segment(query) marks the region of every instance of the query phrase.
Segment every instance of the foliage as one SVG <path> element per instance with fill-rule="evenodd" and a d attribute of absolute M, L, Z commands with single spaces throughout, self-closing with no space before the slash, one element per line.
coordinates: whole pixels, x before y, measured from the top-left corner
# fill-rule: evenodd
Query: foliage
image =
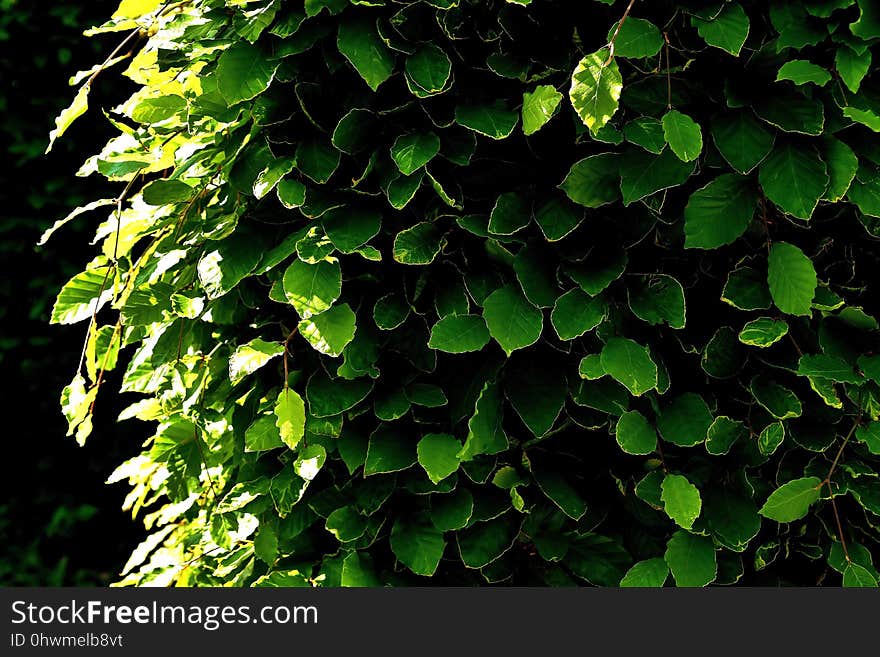
<path fill-rule="evenodd" d="M 120 133 L 79 171 L 119 181 L 122 200 L 96 232 L 97 255 L 61 291 L 53 315 L 57 322 L 90 321 L 83 371 L 61 396 L 72 434 L 85 441 L 102 371 L 125 367 L 122 389 L 144 397 L 121 415 L 155 423 L 155 436 L 110 478 L 131 482 L 127 508 L 143 516 L 150 534 L 125 567 L 121 584 L 195 585 L 560 584 L 696 586 L 739 583 L 876 585 L 880 522 L 880 365 L 875 279 L 880 231 L 880 96 L 871 64 L 880 24 L 869 0 L 678 2 L 422 0 L 126 1 L 101 31 L 134 31 L 147 37 L 125 74 L 142 87 L 111 114 Z"/>
<path fill-rule="evenodd" d="M 95 60 L 117 38 L 83 39 L 82 29 L 111 13 L 117 4 L 102 0 L 85 3 L 48 3 L 37 0 L 0 0 L 0 107 L 4 112 L 0 131 L 0 149 L 7 157 L 0 173 L 0 195 L 4 209 L 0 245 L 0 321 L 2 337 L 0 368 L 9 384 L 4 387 L 4 405 L 28 420 L 7 439 L 3 458 L 12 466 L 0 482 L 0 586 L 83 585 L 108 584 L 124 562 L 139 530 L 119 508 L 126 492 L 121 485 L 110 489 L 100 483 L 119 462 L 135 453 L 137 445 L 118 439 L 114 410 L 125 402 L 112 396 L 104 397 L 92 440 L 86 450 L 63 440 L 64 419 L 57 412 L 57 391 L 69 380 L 76 363 L 65 363 L 60 354 L 78 353 L 82 343 L 81 326 L 49 326 L 48 321 L 59 286 L 80 269 L 94 230 L 85 223 L 74 225 L 47 250 L 34 247 L 42 231 L 60 215 L 94 197 L 113 193 L 113 184 L 96 177 L 71 180 L 71 162 L 80 161 L 109 136 L 111 126 L 99 112 L 83 117 L 49 156 L 43 157 L 53 116 L 70 102 L 70 62 Z M 132 85 L 110 77 L 93 90 L 96 103 L 112 106 L 132 92 Z M 131 438 L 136 439 L 145 427 L 132 426 Z M 114 542 L 104 540 L 108 533 L 118 537 Z"/>

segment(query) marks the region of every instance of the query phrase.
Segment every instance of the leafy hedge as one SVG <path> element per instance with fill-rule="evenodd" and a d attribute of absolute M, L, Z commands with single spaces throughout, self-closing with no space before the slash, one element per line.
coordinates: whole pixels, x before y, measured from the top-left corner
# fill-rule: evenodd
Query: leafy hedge
<path fill-rule="evenodd" d="M 80 371 L 61 397 L 72 435 L 85 441 L 103 371 L 125 366 L 123 390 L 143 397 L 121 415 L 157 424 L 141 455 L 120 466 L 111 480 L 130 480 L 128 506 L 151 532 L 122 573 L 122 584 L 246 585 L 563 584 L 696 586 L 737 583 L 877 585 L 880 538 L 880 365 L 876 273 L 880 260 L 880 79 L 872 70 L 872 54 L 880 38 L 880 12 L 870 0 L 749 1 L 351 0 L 126 0 L 99 32 L 132 30 L 122 50 L 138 45 L 125 74 L 143 87 L 109 115 L 120 133 L 79 171 L 120 181 L 121 196 L 89 207 L 111 206 L 95 237 L 100 252 L 60 292 L 52 320 L 90 323 Z M 55 138 L 86 108 L 89 81 L 59 120 Z"/>

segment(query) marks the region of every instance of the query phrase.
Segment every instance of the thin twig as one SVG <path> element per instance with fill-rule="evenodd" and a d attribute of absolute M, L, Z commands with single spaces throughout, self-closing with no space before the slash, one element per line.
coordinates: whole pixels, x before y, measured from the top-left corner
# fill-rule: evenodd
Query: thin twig
<path fill-rule="evenodd" d="M 634 4 L 635 0 L 630 0 L 630 1 L 621 18 L 618 22 L 615 30 L 608 44 L 609 55 L 603 66 L 607 66 L 613 58 L 614 54 L 614 45 L 621 28 L 628 16 Z"/>
<path fill-rule="evenodd" d="M 670 44 L 668 35 L 665 31 L 663 35 L 665 47 L 666 68 L 667 86 L 667 109 L 672 110 L 671 93 L 671 77 L 670 58 L 669 54 Z"/>
<path fill-rule="evenodd" d="M 861 422 L 862 417 L 861 402 L 861 397 L 858 402 L 860 409 L 852 426 L 843 441 L 824 480 L 820 484 L 820 489 L 822 485 L 827 485 L 832 508 L 836 523 L 841 547 L 847 562 L 851 562 L 846 543 L 843 527 L 834 496 L 831 479 L 847 444 Z"/>

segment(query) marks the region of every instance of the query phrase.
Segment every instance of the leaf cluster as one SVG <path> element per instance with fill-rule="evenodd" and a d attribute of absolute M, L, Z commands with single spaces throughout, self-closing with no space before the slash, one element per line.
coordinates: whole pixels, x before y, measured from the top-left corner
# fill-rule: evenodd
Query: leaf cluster
<path fill-rule="evenodd" d="M 80 170 L 121 182 L 129 193 L 97 230 L 95 259 L 62 289 L 52 318 L 60 323 L 91 320 L 83 370 L 61 397 L 73 433 L 85 440 L 102 370 L 125 366 L 123 390 L 144 396 L 122 415 L 156 423 L 155 436 L 111 477 L 132 483 L 128 504 L 152 532 L 127 565 L 121 583 L 209 585 L 570 584 L 659 586 L 758 583 L 877 585 L 874 561 L 880 542 L 880 363 L 875 280 L 880 232 L 880 89 L 871 58 L 880 37 L 880 16 L 870 0 L 647 2 L 516 0 L 356 0 L 127 2 L 101 30 L 141 29 L 151 35 L 124 73 L 142 87 L 110 115 L 120 133 Z M 83 107 L 81 99 L 58 122 L 58 135 Z"/>

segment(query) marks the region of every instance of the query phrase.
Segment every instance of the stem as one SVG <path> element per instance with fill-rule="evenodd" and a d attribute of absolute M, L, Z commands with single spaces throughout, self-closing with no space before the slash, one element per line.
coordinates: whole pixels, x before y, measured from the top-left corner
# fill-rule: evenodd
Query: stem
<path fill-rule="evenodd" d="M 288 363 L 289 343 L 292 338 L 298 333 L 298 327 L 295 326 L 283 343 L 284 350 L 283 353 L 283 362 L 284 380 L 283 387 L 285 391 L 289 389 L 289 385 L 288 381 L 289 377 Z"/>
<path fill-rule="evenodd" d="M 771 237 L 770 239 L 769 221 L 767 215 L 766 201 L 763 196 L 760 200 L 761 210 L 761 216 L 765 234 L 767 251 L 770 252 L 772 246 Z"/>
<path fill-rule="evenodd" d="M 212 497 L 216 499 L 217 495 L 213 480 L 206 460 L 200 435 L 198 424 L 194 422 L 194 438 L 197 445 L 208 482 L 212 493 Z M 208 377 L 207 366 L 208 358 L 203 355 L 202 362 L 202 366 L 204 369 L 199 398 L 199 414 L 203 409 L 204 395 Z"/>
<path fill-rule="evenodd" d="M 120 195 L 116 200 L 116 215 L 117 223 L 114 246 L 112 261 L 116 263 L 117 257 L 120 233 L 121 231 L 121 221 L 122 205 L 128 193 L 131 189 L 139 174 L 135 174 L 125 187 Z"/>
<path fill-rule="evenodd" d="M 115 262 L 107 264 L 107 270 L 103 279 L 97 296 L 95 299 L 90 321 L 87 329 L 86 336 L 81 353 L 81 355 L 77 369 L 77 373 L 81 373 L 84 364 L 89 337 L 93 326 L 96 320 L 96 316 L 101 298 L 105 289 L 107 281 L 111 271 L 115 271 L 116 266 Z"/>
<path fill-rule="evenodd" d="M 141 28 L 135 28 L 110 54 L 98 68 L 86 81 L 83 86 L 89 87 L 94 80 L 125 47 L 132 39 L 141 33 Z"/>
<path fill-rule="evenodd" d="M 670 44 L 668 35 L 665 31 L 663 34 L 665 51 L 667 84 L 667 109 L 672 110 L 671 95 L 671 77 L 670 58 L 669 54 Z"/>
<path fill-rule="evenodd" d="M 636 0 L 630 0 L 630 1 L 617 25 L 615 30 L 608 44 L 609 54 L 604 66 L 607 66 L 611 61 L 614 55 L 614 45 L 617 37 L 623 24 L 627 18 Z"/>
<path fill-rule="evenodd" d="M 830 482 L 827 482 L 832 507 L 838 531 L 839 538 L 841 543 L 841 547 L 847 562 L 851 562 L 844 536 L 843 528 L 831 487 Z"/>
<path fill-rule="evenodd" d="M 855 421 L 849 431 L 846 435 L 842 444 L 841 445 L 823 482 L 830 484 L 830 479 L 834 472 L 838 464 L 840 458 L 848 442 L 861 422 L 862 416 L 862 410 L 860 409 Z"/>
<path fill-rule="evenodd" d="M 841 547 L 847 562 L 851 562 L 846 543 L 842 523 L 837 507 L 831 482 L 831 478 L 837 466 L 846 446 L 862 419 L 861 398 L 859 398 L 859 411 L 853 424 L 843 441 L 833 461 L 828 473 L 820 486 L 827 485 L 833 512 L 837 527 L 839 539 L 841 543 Z"/>
<path fill-rule="evenodd" d="M 121 331 L 121 321 L 118 321 L 114 328 L 114 331 L 110 338 L 110 342 L 107 350 L 104 355 L 99 373 L 95 383 L 95 388 L 99 388 L 102 382 L 106 370 L 108 359 L 113 347 L 113 344 L 117 334 Z M 97 398 L 96 394 L 90 405 L 89 414 L 93 413 Z"/>

